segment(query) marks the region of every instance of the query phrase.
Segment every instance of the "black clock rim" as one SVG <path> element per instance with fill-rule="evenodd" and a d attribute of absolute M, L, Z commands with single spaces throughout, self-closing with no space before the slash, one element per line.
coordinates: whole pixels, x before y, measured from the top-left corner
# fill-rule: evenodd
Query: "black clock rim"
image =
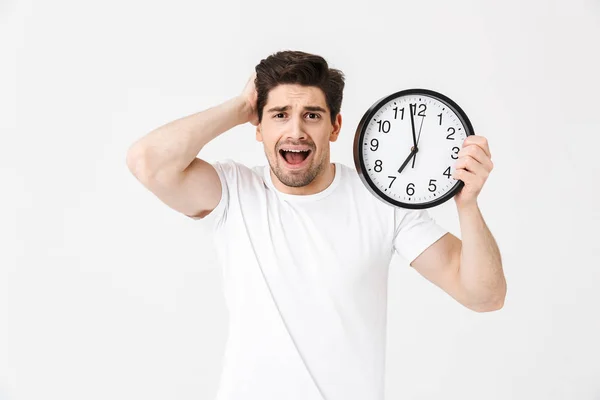
<path fill-rule="evenodd" d="M 404 203 L 391 198 L 384 193 L 372 182 L 367 173 L 361 149 L 368 122 L 383 105 L 392 99 L 403 96 L 418 94 L 422 94 L 431 97 L 433 97 L 447 105 L 459 118 L 465 128 L 466 137 L 474 135 L 474 129 L 467 115 L 457 103 L 443 94 L 433 90 L 418 88 L 412 88 L 398 91 L 383 97 L 378 100 L 365 112 L 358 125 L 355 133 L 354 142 L 354 159 L 355 167 L 361 180 L 373 195 L 385 203 L 393 205 L 397 207 L 408 209 L 426 209 L 441 205 L 455 196 L 464 186 L 464 182 L 458 180 L 454 187 L 441 197 L 432 201 L 424 203 Z"/>

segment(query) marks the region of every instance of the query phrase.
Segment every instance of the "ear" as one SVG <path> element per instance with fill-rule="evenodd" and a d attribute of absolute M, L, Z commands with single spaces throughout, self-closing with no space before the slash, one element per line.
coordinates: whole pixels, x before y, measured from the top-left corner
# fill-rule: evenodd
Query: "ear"
<path fill-rule="evenodd" d="M 256 127 L 256 139 L 258 142 L 262 142 L 263 140 L 262 134 L 261 131 L 261 124 L 258 124 Z"/>
<path fill-rule="evenodd" d="M 339 136 L 342 124 L 342 117 L 340 113 L 338 113 L 336 117 L 335 121 L 333 125 L 333 129 L 330 135 L 330 140 L 331 142 L 335 142 Z"/>

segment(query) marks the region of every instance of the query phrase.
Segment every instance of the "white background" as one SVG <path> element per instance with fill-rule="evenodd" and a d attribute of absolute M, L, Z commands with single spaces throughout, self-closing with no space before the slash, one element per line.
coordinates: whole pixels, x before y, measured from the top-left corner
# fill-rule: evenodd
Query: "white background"
<path fill-rule="evenodd" d="M 353 133 L 364 111 L 380 97 L 403 88 L 423 87 L 446 93 L 467 112 L 478 134 L 488 138 L 495 167 L 480 196 L 480 208 L 501 249 L 509 290 L 503 310 L 482 314 L 467 310 L 395 257 L 390 268 L 387 399 L 600 399 L 600 264 L 599 255 L 600 37 L 600 3 L 596 1 L 435 1 L 201 2 L 3 0 L 0 11 L 0 399 L 178 399 L 212 399 L 216 391 L 228 326 L 220 273 L 209 233 L 200 221 L 194 221 L 166 207 L 129 173 L 125 162 L 128 145 L 158 126 L 225 101 L 241 91 L 257 62 L 277 50 L 292 49 L 318 53 L 346 74 L 340 141 L 332 144 L 332 160 L 352 165 Z M 261 144 L 255 141 L 253 126 L 246 124 L 227 132 L 203 148 L 202 157 L 210 162 L 229 157 L 249 165 L 266 162 Z M 453 200 L 430 212 L 438 222 L 460 237 L 456 206 Z"/>

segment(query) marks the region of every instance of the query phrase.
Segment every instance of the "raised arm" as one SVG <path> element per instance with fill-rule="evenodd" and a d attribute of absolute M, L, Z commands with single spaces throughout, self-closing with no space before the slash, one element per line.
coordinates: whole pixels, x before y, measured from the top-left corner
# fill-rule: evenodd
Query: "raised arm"
<path fill-rule="evenodd" d="M 454 198 L 458 211 L 462 241 L 449 232 L 432 245 L 411 263 L 414 268 L 429 280 L 440 287 L 466 307 L 476 311 L 493 311 L 503 307 L 507 289 L 500 252 L 496 243 L 483 218 L 477 202 L 477 198 L 493 167 L 488 141 L 484 136 L 469 136 L 464 142 L 455 166 L 454 176 L 464 182 L 464 188 Z"/>
<path fill-rule="evenodd" d="M 191 115 L 170 122 L 152 131 L 132 144 L 128 150 L 126 162 L 129 169 L 139 181 L 162 201 L 171 208 L 193 218 L 202 218 L 209 214 L 219 203 L 221 196 L 221 184 L 216 171 L 211 164 L 197 157 L 202 148 L 209 142 L 226 131 L 238 125 L 249 122 L 257 126 L 258 120 L 256 109 L 256 92 L 254 84 L 255 74 L 252 74 L 241 94 L 219 105 Z"/>

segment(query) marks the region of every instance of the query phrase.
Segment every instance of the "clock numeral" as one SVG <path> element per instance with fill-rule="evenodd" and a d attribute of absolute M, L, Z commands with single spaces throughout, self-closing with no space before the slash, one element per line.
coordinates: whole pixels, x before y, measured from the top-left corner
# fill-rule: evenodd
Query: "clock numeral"
<path fill-rule="evenodd" d="M 436 180 L 434 179 L 430 179 L 428 190 L 431 192 L 435 192 L 437 189 L 437 188 L 434 182 L 436 182 Z M 432 188 L 433 186 L 433 190 Z"/>
<path fill-rule="evenodd" d="M 397 119 L 397 114 L 399 110 L 401 113 L 401 120 L 403 120 L 404 116 L 404 107 L 400 109 L 397 108 L 399 107 L 394 107 L 393 109 L 395 113 L 394 118 L 395 119 Z"/>
<path fill-rule="evenodd" d="M 388 187 L 388 188 L 392 188 L 391 187 L 397 177 L 395 176 L 388 176 L 388 178 L 392 178 L 392 179 Z"/>
<path fill-rule="evenodd" d="M 382 121 L 382 120 L 378 121 L 377 122 L 379 126 L 379 132 L 381 132 L 388 133 L 391 127 L 391 123 L 387 120 Z"/>
<path fill-rule="evenodd" d="M 451 168 L 450 166 L 444 171 L 443 175 L 448 176 L 446 177 L 451 178 Z"/>
<path fill-rule="evenodd" d="M 375 164 L 374 169 L 376 172 L 381 172 L 382 170 L 382 161 L 380 160 L 376 160 Z"/>
<path fill-rule="evenodd" d="M 446 139 L 451 140 L 455 140 L 452 136 L 453 136 L 455 132 L 455 128 L 451 127 L 449 127 L 447 131 L 451 132 L 446 138 Z"/>
<path fill-rule="evenodd" d="M 442 123 L 442 113 L 440 113 L 441 114 L 438 114 L 439 120 L 439 124 L 441 127 Z"/>
<path fill-rule="evenodd" d="M 371 151 L 376 151 L 378 148 L 378 140 L 375 138 L 371 140 Z"/>
<path fill-rule="evenodd" d="M 456 154 L 457 155 L 460 149 L 458 147 L 454 147 L 452 148 L 453 154 L 451 156 L 452 159 L 457 159 L 458 157 L 453 156 Z M 455 150 L 455 153 L 454 152 Z"/>
<path fill-rule="evenodd" d="M 417 106 L 421 109 L 417 115 L 416 112 L 417 105 L 416 103 L 412 103 L 411 105 L 410 103 L 410 107 L 413 111 L 412 110 L 414 116 L 415 115 L 424 117 L 426 116 L 425 114 L 426 108 L 427 108 L 425 104 L 420 104 Z"/>
<path fill-rule="evenodd" d="M 407 194 L 410 196 L 414 195 L 415 192 L 414 187 L 415 186 L 414 183 L 409 183 L 406 190 Z"/>

